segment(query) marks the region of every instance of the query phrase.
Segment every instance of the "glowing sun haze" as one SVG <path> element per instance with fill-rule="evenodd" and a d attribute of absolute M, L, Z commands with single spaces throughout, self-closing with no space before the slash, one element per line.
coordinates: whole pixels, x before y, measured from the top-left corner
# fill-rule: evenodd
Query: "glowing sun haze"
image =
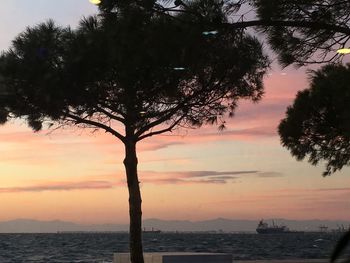
<path fill-rule="evenodd" d="M 324 166 L 314 167 L 305 162 L 297 162 L 280 144 L 276 129 L 287 107 L 292 101 L 297 91 L 307 87 L 307 78 L 304 69 L 296 70 L 288 68 L 282 71 L 275 67 L 265 79 L 266 94 L 262 101 L 257 104 L 241 101 L 235 118 L 228 120 L 228 129 L 219 133 L 214 126 L 190 131 L 181 130 L 168 135 L 154 137 L 138 144 L 140 180 L 143 197 L 143 218 L 179 219 L 198 220 L 220 217 L 236 219 L 282 218 L 299 219 L 339 219 L 350 220 L 350 185 L 349 168 L 326 178 L 321 177 Z M 88 223 L 128 223 L 127 191 L 122 161 L 124 157 L 123 146 L 116 138 L 102 132 L 92 134 L 88 131 L 59 130 L 49 134 L 46 130 L 35 134 L 19 119 L 0 127 L 0 198 L 1 206 L 0 221 L 18 218 L 29 218 L 45 220 L 57 219 Z M 37 1 L 17 0 L 2 0 L 0 32 L 0 50 L 7 49 L 12 39 L 26 27 L 52 18 L 60 24 L 74 27 L 82 17 L 96 12 L 98 8 L 86 0 Z"/>

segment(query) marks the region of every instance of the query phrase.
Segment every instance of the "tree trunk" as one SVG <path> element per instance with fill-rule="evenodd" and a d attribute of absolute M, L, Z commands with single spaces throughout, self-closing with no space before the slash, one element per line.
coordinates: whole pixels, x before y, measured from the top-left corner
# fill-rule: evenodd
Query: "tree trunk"
<path fill-rule="evenodd" d="M 136 142 L 132 139 L 126 139 L 125 143 L 125 156 L 124 163 L 126 171 L 127 180 L 129 195 L 129 211 L 130 223 L 129 240 L 131 260 L 132 263 L 144 263 L 143 255 L 142 240 L 142 214 L 141 205 L 142 201 L 141 196 L 137 171 L 137 166 L 138 162 L 136 152 Z"/>

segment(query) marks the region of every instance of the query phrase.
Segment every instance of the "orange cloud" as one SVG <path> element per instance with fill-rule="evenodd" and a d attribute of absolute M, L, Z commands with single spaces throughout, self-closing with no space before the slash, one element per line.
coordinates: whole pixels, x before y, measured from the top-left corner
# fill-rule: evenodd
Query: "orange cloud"
<path fill-rule="evenodd" d="M 265 172 L 254 170 L 230 171 L 150 171 L 140 170 L 138 173 L 140 182 L 143 184 L 194 184 L 211 184 L 209 183 L 218 184 L 222 184 L 232 182 L 237 179 L 242 178 L 247 176 L 252 177 L 266 178 L 275 177 L 281 177 L 284 175 L 279 172 L 275 172 L 265 171 Z M 90 176 L 91 179 L 97 178 L 102 178 L 109 181 L 114 181 L 119 178 L 116 185 L 126 185 L 126 181 L 125 176 L 123 170 L 115 173 L 102 175 Z"/>
<path fill-rule="evenodd" d="M 243 176 L 270 177 L 279 177 L 283 174 L 276 172 L 263 172 L 252 170 L 242 171 L 167 171 L 161 172 L 157 171 L 140 171 L 139 173 L 142 183 L 159 184 L 211 184 L 223 184 L 231 182 Z"/>
<path fill-rule="evenodd" d="M 80 182 L 54 182 L 45 184 L 41 184 L 28 186 L 18 187 L 14 187 L 0 188 L 0 193 L 10 193 L 27 192 L 31 192 L 54 191 L 64 191 L 81 190 L 102 189 L 106 189 L 113 188 L 115 185 L 110 182 L 106 181 L 82 181 Z"/>
<path fill-rule="evenodd" d="M 269 175 L 274 176 L 281 176 L 281 174 L 274 172 L 261 172 L 253 170 L 241 171 L 166 171 L 162 172 L 156 171 L 139 171 L 140 180 L 142 184 L 223 184 L 231 182 L 243 176 L 269 177 Z M 126 180 L 123 172 L 121 171 L 116 173 L 111 174 L 90 176 L 86 177 L 89 180 L 57 182 L 47 182 L 24 186 L 6 187 L 0 188 L 0 193 L 36 192 L 51 191 L 65 191 L 82 190 L 105 189 L 109 189 L 118 186 L 126 186 Z"/>

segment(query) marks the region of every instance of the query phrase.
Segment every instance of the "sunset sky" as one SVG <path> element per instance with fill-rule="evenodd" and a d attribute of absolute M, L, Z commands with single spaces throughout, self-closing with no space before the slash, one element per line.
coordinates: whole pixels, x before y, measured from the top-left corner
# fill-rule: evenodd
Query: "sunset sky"
<path fill-rule="evenodd" d="M 143 198 L 143 218 L 201 220 L 222 217 L 235 219 L 287 218 L 292 219 L 335 219 L 350 220 L 350 169 L 346 168 L 330 177 L 322 178 L 323 164 L 315 167 L 305 161 L 297 162 L 280 144 L 276 129 L 287 108 L 293 100 L 297 91 L 308 87 L 305 69 L 288 68 L 283 70 L 275 65 L 265 80 L 266 93 L 262 101 L 257 104 L 241 101 L 235 117 L 228 120 L 227 129 L 220 133 L 216 127 L 204 127 L 198 130 L 181 130 L 142 141 L 138 146 L 139 160 L 139 173 Z M 123 163 L 123 145 L 115 138 L 102 132 L 91 133 L 87 130 L 68 129 L 33 133 L 22 120 L 14 120 L 0 127 L 0 221 L 22 218 L 45 220 L 57 219 L 85 223 L 128 223 L 128 202 Z M 0 50 L 7 50 L 12 39 L 26 27 L 52 18 L 61 25 L 70 25 L 74 28 L 82 17 L 96 12 L 97 8 L 86 0 L 34 0 L 1 0 L 0 19 Z"/>

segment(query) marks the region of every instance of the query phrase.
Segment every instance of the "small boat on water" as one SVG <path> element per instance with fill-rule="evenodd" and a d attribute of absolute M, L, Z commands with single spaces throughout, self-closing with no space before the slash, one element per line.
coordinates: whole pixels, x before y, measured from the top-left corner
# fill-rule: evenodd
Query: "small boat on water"
<path fill-rule="evenodd" d="M 144 234 L 151 234 L 149 233 L 154 234 L 160 234 L 161 232 L 161 230 L 152 228 L 150 230 L 146 230 L 146 228 L 144 228 L 142 232 Z"/>
<path fill-rule="evenodd" d="M 277 234 L 296 233 L 304 233 L 300 231 L 291 231 L 287 226 L 283 225 L 276 225 L 274 221 L 272 221 L 272 225 L 270 225 L 262 220 L 260 220 L 257 228 L 256 229 L 257 233 L 262 234 Z"/>

